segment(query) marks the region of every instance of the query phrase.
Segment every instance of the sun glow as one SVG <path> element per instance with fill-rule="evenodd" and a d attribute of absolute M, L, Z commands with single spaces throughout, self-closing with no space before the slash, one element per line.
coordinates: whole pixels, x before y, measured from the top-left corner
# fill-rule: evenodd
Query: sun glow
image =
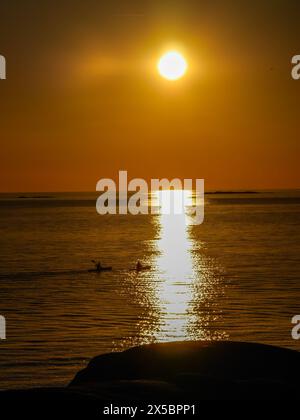
<path fill-rule="evenodd" d="M 160 58 L 157 65 L 158 71 L 160 75 L 166 79 L 171 80 L 176 80 L 182 77 L 186 73 L 188 65 L 185 59 L 179 52 L 175 51 L 169 51 Z"/>

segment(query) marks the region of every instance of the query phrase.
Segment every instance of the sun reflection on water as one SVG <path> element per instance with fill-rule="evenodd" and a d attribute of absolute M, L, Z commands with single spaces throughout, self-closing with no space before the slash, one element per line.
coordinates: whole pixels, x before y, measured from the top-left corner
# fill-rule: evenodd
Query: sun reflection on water
<path fill-rule="evenodd" d="M 158 255 L 156 265 L 160 280 L 157 291 L 157 298 L 161 312 L 160 323 L 157 333 L 157 339 L 160 341 L 167 341 L 177 339 L 187 339 L 190 335 L 188 330 L 194 316 L 191 310 L 191 303 L 193 299 L 193 284 L 196 279 L 196 275 L 191 253 L 193 244 L 188 234 L 189 222 L 186 210 L 188 206 L 192 205 L 192 192 L 185 190 L 166 190 L 164 191 L 157 191 L 154 196 L 159 200 L 160 211 L 158 221 L 159 237 L 157 244 Z"/>
<path fill-rule="evenodd" d="M 129 290 L 133 300 L 142 308 L 136 326 L 136 335 L 129 337 L 122 341 L 122 347 L 143 344 L 155 341 L 159 342 L 168 341 L 226 339 L 226 334 L 220 326 L 220 317 L 219 298 L 223 291 L 220 289 L 218 268 L 212 259 L 208 258 L 202 250 L 203 244 L 199 238 L 199 231 L 196 237 L 193 233 L 193 224 L 190 209 L 194 204 L 195 192 L 184 190 L 166 190 L 162 191 L 152 192 L 150 199 L 152 206 L 156 207 L 155 216 L 150 217 L 157 235 L 148 245 L 150 253 L 145 262 L 151 265 L 151 269 L 136 273 L 132 271 L 130 277 Z"/>

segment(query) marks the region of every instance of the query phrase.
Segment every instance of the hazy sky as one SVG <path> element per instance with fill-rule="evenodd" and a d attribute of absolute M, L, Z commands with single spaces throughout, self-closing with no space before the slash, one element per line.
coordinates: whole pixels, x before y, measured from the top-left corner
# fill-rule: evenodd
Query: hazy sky
<path fill-rule="evenodd" d="M 246 1 L 191 1 L 187 0 L 159 1 L 75 1 L 10 1 L 1 1 L 0 28 L 0 53 L 7 59 L 7 81 L 0 80 L 1 191 L 45 191 L 94 190 L 97 181 L 103 177 L 115 177 L 119 170 L 129 170 L 129 177 L 154 178 L 158 177 L 205 178 L 206 189 L 300 188 L 299 150 L 300 82 L 291 78 L 291 56 L 300 53 L 300 4 L 298 0 Z M 171 48 L 176 48 L 184 54 L 189 64 L 189 70 L 185 77 L 176 82 L 165 81 L 157 74 L 156 63 L 161 54 Z"/>

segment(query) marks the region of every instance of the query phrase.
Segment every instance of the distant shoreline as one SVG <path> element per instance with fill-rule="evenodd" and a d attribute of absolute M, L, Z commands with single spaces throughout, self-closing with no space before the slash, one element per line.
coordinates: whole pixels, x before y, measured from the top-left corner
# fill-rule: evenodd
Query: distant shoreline
<path fill-rule="evenodd" d="M 221 191 L 217 190 L 219 191 L 209 191 L 204 193 L 207 194 L 261 194 L 261 192 L 255 191 L 225 191 Z"/>
<path fill-rule="evenodd" d="M 207 191 L 209 192 L 205 192 L 205 194 L 214 195 L 229 194 L 227 195 L 236 194 L 261 194 L 261 192 L 255 191 Z M 57 197 L 54 195 L 20 195 L 15 198 L 20 199 L 52 199 Z"/>
<path fill-rule="evenodd" d="M 0 196 L 14 196 L 14 198 L 26 199 L 31 198 L 53 198 L 59 196 L 66 195 L 72 195 L 76 194 L 83 195 L 93 194 L 97 195 L 97 191 L 78 191 L 74 190 L 66 191 L 32 191 L 0 191 Z M 210 195 L 214 194 L 218 195 L 223 194 L 261 194 L 296 193 L 300 193 L 300 188 L 277 188 L 273 189 L 239 189 L 241 190 L 227 189 L 222 190 L 220 189 L 207 189 L 204 193 Z"/>

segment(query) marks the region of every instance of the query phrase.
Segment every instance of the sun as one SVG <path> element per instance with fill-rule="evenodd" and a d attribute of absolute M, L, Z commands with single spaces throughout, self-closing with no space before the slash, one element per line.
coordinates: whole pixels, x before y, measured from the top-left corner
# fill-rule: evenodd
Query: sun
<path fill-rule="evenodd" d="M 179 52 L 175 51 L 169 51 L 162 56 L 159 60 L 157 66 L 158 71 L 160 75 L 166 79 L 171 80 L 176 80 L 182 77 L 186 73 L 188 65 L 185 59 Z"/>

